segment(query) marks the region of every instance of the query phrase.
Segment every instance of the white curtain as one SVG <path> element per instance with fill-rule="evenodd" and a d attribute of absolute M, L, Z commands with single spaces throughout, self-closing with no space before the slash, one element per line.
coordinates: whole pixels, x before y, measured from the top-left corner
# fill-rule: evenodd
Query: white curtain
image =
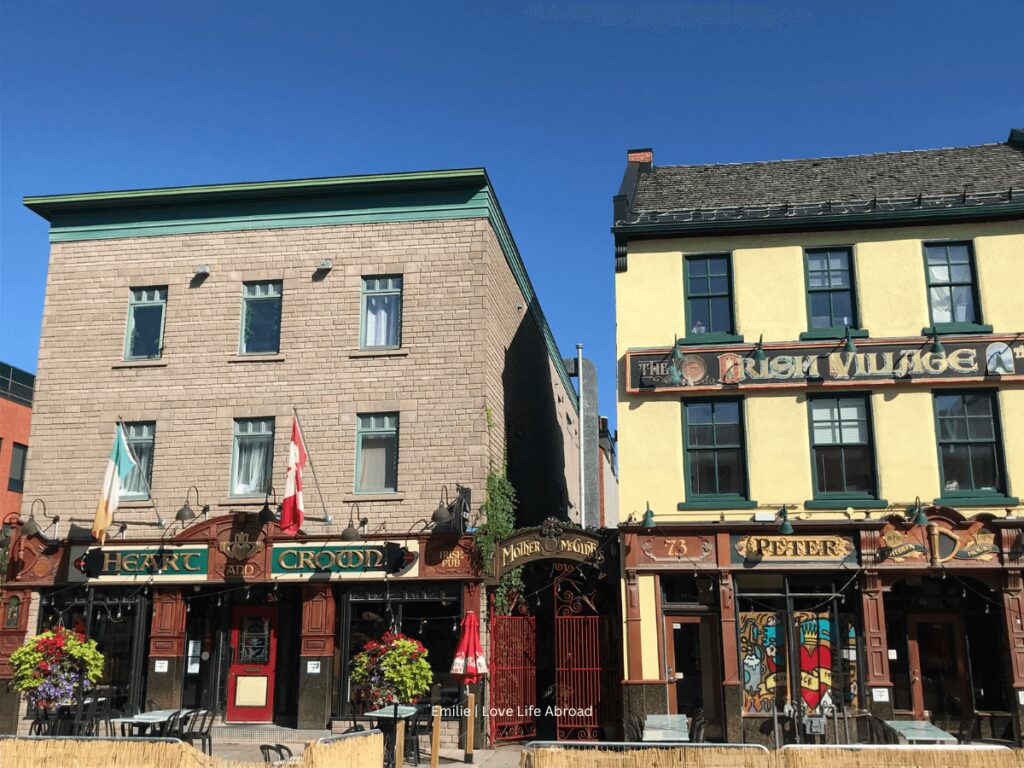
<path fill-rule="evenodd" d="M 400 312 L 400 295 L 395 293 L 390 295 L 366 295 L 365 337 L 364 345 L 368 347 L 389 346 L 399 346 Z"/>
<path fill-rule="evenodd" d="M 363 436 L 361 444 L 359 490 L 393 490 L 395 486 L 394 459 L 396 436 Z"/>
<path fill-rule="evenodd" d="M 131 446 L 138 464 L 122 482 L 120 493 L 122 497 L 138 497 L 149 498 L 148 479 L 151 475 L 151 470 L 153 454 L 153 444 L 149 442 L 133 442 Z"/>
<path fill-rule="evenodd" d="M 273 451 L 273 437 L 238 437 L 238 443 L 235 473 L 236 477 L 234 493 L 238 495 L 265 493 L 269 485 L 269 481 Z"/>

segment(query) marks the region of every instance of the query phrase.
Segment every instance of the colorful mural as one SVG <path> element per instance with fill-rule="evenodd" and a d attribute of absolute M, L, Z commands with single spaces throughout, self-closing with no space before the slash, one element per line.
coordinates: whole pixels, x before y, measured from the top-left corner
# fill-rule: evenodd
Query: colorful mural
<path fill-rule="evenodd" d="M 787 689 L 785 628 L 783 622 L 784 613 L 768 612 L 740 612 L 740 644 L 743 670 L 744 712 L 771 714 L 773 700 L 781 708 L 792 701 Z M 833 689 L 833 627 L 828 613 L 796 612 L 792 614 L 798 654 L 799 696 L 806 713 L 817 713 L 834 706 Z M 847 639 L 849 646 L 844 654 L 847 682 L 844 694 L 849 699 L 856 699 L 855 655 L 855 638 L 851 630 Z"/>

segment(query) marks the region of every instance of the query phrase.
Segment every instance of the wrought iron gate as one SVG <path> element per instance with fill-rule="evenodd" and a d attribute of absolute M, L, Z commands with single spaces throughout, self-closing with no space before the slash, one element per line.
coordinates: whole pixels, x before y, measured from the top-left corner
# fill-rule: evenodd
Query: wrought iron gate
<path fill-rule="evenodd" d="M 558 740 L 594 741 L 600 738 L 605 705 L 602 694 L 605 687 L 607 669 L 602 665 L 607 652 L 606 634 L 602 626 L 602 617 L 598 614 L 595 591 L 588 589 L 579 576 L 578 570 L 570 563 L 554 563 L 556 656 L 556 732 Z"/>
<path fill-rule="evenodd" d="M 530 615 L 510 616 L 495 615 L 492 611 L 491 626 L 491 684 L 490 688 L 491 704 L 489 721 L 492 741 L 519 740 L 536 737 L 536 634 L 535 617 Z"/>

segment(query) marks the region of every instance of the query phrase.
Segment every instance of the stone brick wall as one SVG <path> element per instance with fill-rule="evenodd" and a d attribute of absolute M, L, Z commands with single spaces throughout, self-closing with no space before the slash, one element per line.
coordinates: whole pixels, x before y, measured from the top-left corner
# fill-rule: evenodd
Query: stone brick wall
<path fill-rule="evenodd" d="M 435 509 L 444 484 L 452 497 L 456 481 L 473 489 L 474 507 L 483 501 L 487 467 L 500 459 L 505 435 L 514 424 L 509 453 L 522 449 L 527 458 L 509 460 L 521 477 L 521 494 L 544 494 L 544 509 L 551 508 L 549 485 L 565 486 L 563 446 L 556 443 L 538 451 L 538 440 L 566 439 L 568 402 L 528 312 L 487 220 L 459 220 L 264 230 L 56 243 L 51 250 L 25 500 L 39 497 L 67 524 L 89 529 L 117 419 L 157 422 L 151 494 L 157 510 L 169 524 L 192 484 L 215 514 L 264 502 L 229 498 L 233 418 L 275 416 L 274 486 L 282 491 L 293 407 L 298 409 L 321 493 L 306 473 L 307 533 L 341 532 L 354 501 L 372 529 L 384 523 L 388 532 L 404 532 Z M 398 494 L 368 497 L 353 494 L 357 412 L 397 411 L 400 415 Z M 380 274 L 404 275 L 402 350 L 370 355 L 359 350 L 361 276 Z M 281 353 L 262 360 L 242 358 L 238 354 L 243 280 L 283 280 Z M 163 357 L 154 364 L 125 364 L 122 359 L 130 287 L 167 285 Z M 117 518 L 129 524 L 126 538 L 158 534 L 152 502 L 125 503 Z M 314 280 L 314 269 L 326 257 L 336 265 L 324 278 Z M 197 264 L 209 264 L 211 275 L 199 283 L 192 278 Z M 335 523 L 325 527 L 320 497 Z"/>

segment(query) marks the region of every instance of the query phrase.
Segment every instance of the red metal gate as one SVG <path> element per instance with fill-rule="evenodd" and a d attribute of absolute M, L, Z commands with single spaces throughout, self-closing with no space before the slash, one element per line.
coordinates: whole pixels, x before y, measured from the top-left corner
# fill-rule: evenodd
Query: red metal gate
<path fill-rule="evenodd" d="M 554 567 L 555 576 L 556 690 L 556 732 L 558 740 L 595 741 L 600 738 L 604 703 L 602 697 L 606 671 L 602 664 L 604 646 L 601 616 L 597 615 L 594 594 L 575 578 L 578 572 L 571 564 L 556 563 Z"/>
<path fill-rule="evenodd" d="M 536 737 L 536 637 L 535 616 L 501 616 L 492 614 L 490 629 L 491 633 L 491 683 L 490 688 L 491 704 L 489 721 L 492 741 L 517 740 Z"/>

